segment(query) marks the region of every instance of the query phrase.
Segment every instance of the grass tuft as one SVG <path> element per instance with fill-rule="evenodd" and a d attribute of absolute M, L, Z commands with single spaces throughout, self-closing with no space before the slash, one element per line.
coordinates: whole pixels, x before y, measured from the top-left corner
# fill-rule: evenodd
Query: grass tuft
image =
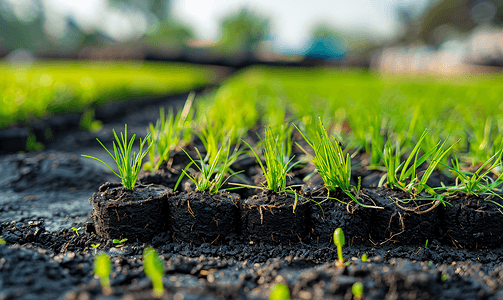
<path fill-rule="evenodd" d="M 98 138 L 97 140 L 101 145 L 109 154 L 113 158 L 117 165 L 119 173 L 115 172 L 107 163 L 98 158 L 86 155 L 81 155 L 84 157 L 91 158 L 99 161 L 109 168 L 112 172 L 120 178 L 124 187 L 129 190 L 133 189 L 137 181 L 141 167 L 142 161 L 152 144 L 151 142 L 143 152 L 143 148 L 148 139 L 149 134 L 143 141 L 140 137 L 140 148 L 138 153 L 132 151 L 133 143 L 137 134 L 134 134 L 128 143 L 127 132 L 127 124 L 125 124 L 125 128 L 124 135 L 121 131 L 120 136 L 120 139 L 113 128 L 113 131 L 117 144 L 113 143 L 114 154 L 111 153 Z"/>

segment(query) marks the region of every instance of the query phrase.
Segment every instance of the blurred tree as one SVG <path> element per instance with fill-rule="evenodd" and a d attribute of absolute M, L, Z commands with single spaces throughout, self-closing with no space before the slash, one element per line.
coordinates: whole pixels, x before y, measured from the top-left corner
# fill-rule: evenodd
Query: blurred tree
<path fill-rule="evenodd" d="M 269 33 L 269 20 L 254 13 L 245 8 L 238 13 L 231 15 L 223 19 L 221 23 L 221 37 L 216 46 L 218 50 L 224 53 L 234 53 L 246 51 L 252 51 L 256 49 L 259 43 L 265 40 Z"/>
<path fill-rule="evenodd" d="M 194 37 L 194 33 L 191 28 L 171 18 L 162 21 L 155 25 L 155 29 L 153 30 L 145 36 L 145 41 L 147 45 L 153 48 L 169 48 L 173 50 L 179 50 L 184 48 L 187 40 Z"/>
<path fill-rule="evenodd" d="M 43 20 L 42 5 L 40 0 L 31 0 L 15 2 L 16 1 L 0 0 L 0 41 L 3 49 L 9 49 L 22 48 L 33 51 L 39 48 L 44 48 L 48 46 L 48 43 L 45 39 L 43 28 Z"/>

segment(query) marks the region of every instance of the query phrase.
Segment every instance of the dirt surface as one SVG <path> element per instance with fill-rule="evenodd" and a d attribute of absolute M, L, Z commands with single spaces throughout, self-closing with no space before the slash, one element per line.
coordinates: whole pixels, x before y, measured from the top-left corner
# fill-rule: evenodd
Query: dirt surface
<path fill-rule="evenodd" d="M 225 239 L 225 243 L 207 243 L 197 244 L 174 240 L 169 231 L 159 233 L 148 242 L 125 241 L 121 247 L 96 233 L 89 198 L 106 182 L 116 182 L 117 178 L 104 166 L 93 160 L 81 157 L 81 154 L 93 155 L 111 164 L 111 159 L 94 138 L 98 137 L 106 145 L 111 145 L 113 137 L 111 129 L 122 130 L 125 122 L 129 132 L 143 136 L 148 123 L 157 120 L 159 105 L 182 106 L 185 95 L 142 107 L 121 116 L 108 116 L 101 131 L 97 133 L 84 132 L 79 130 L 61 131 L 41 151 L 23 154 L 6 153 L 0 156 L 0 237 L 6 241 L 6 245 L 0 245 L 0 299 L 152 299 L 152 283 L 143 272 L 142 251 L 148 245 L 153 246 L 159 253 L 164 262 L 164 299 L 268 299 L 271 287 L 278 283 L 287 284 L 293 299 L 352 299 L 351 288 L 356 281 L 364 285 L 363 299 L 503 299 L 503 249 L 499 241 L 496 247 L 479 247 L 461 248 L 447 238 L 416 242 L 407 242 L 385 239 L 377 241 L 357 231 L 360 239 L 343 247 L 344 258 L 349 262 L 349 266 L 339 267 L 334 264 L 337 259 L 336 247 L 330 243 L 331 237 L 319 238 L 324 228 L 316 227 L 316 234 L 295 243 L 250 242 L 248 238 L 238 235 Z M 111 257 L 112 271 L 110 278 L 113 291 L 109 296 L 104 296 L 98 279 L 93 277 L 93 260 L 96 252 L 91 245 L 97 245 L 97 252 L 105 252 Z M 306 202 L 306 216 L 321 217 L 313 203 Z M 474 218 L 469 215 L 448 222 L 469 222 Z M 256 171 L 251 170 L 245 174 L 251 181 L 256 179 Z M 368 217 L 370 231 L 378 225 L 372 217 Z M 338 208 L 330 215 L 337 216 L 344 210 Z M 370 258 L 366 263 L 360 259 L 364 253 Z M 325 221 L 326 226 L 333 226 L 336 221 Z M 467 198 L 467 206 L 475 202 Z M 357 216 L 362 220 L 366 218 L 363 214 Z M 493 216 L 493 210 L 487 210 L 488 214 Z M 473 233 L 480 233 L 478 226 Z M 492 244 L 500 239 L 491 239 Z"/>

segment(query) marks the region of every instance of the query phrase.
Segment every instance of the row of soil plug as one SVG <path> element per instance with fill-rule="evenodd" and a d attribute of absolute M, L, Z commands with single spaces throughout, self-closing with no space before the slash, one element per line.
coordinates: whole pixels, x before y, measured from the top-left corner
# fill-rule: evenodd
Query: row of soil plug
<path fill-rule="evenodd" d="M 400 162 L 400 149 L 395 148 L 395 154 L 389 142 L 384 149 L 383 156 L 388 173 L 383 178 L 384 186 L 374 190 L 363 190 L 351 183 L 351 157 L 334 138 L 330 138 L 321 121 L 308 130 L 309 137 L 297 128 L 314 152 L 313 162 L 325 184 L 320 187 L 299 187 L 287 186 L 287 175 L 299 161 L 294 163 L 291 154 L 291 126 L 265 129 L 265 136 L 260 142 L 265 163 L 248 142 L 242 141 L 251 149 L 261 168 L 266 181 L 262 187 L 255 187 L 238 183 L 226 191 L 222 189 L 231 176 L 239 178 L 239 172 L 234 172 L 230 167 L 244 151 L 231 148 L 228 140 L 222 140 L 220 148 L 207 146 L 205 159 L 195 147 L 199 159 L 195 160 L 184 150 L 190 162 L 182 171 L 174 187 L 176 191 L 184 176 L 188 177 L 196 187 L 196 191 L 180 193 L 165 187 L 148 185 L 136 185 L 143 159 L 159 139 L 140 139 L 139 153 L 131 152 L 135 136 L 128 140 L 126 126 L 124 134 L 114 134 L 117 144 L 113 143 L 113 154 L 107 150 L 117 164 L 122 183 L 104 185 L 92 196 L 93 214 L 97 233 L 106 238 L 127 238 L 146 242 L 155 235 L 170 230 L 175 240 L 198 244 L 205 243 L 223 243 L 241 236 L 251 243 L 264 242 L 289 244 L 311 240 L 318 243 L 330 243 L 330 228 L 341 227 L 346 231 L 352 243 L 369 240 L 375 244 L 390 242 L 425 244 L 430 239 L 437 238 L 456 246 L 473 248 L 496 247 L 502 244 L 503 228 L 502 199 L 493 190 L 502 183 L 501 176 L 490 182 L 485 179 L 490 171 L 501 164 L 502 151 L 497 153 L 480 169 L 469 175 L 460 171 L 453 160 L 453 168 L 467 181 L 451 187 L 433 188 L 426 184 L 429 176 L 452 147 L 445 149 L 440 142 L 430 151 L 419 157 L 418 152 L 424 133 L 406 161 Z M 232 188 L 258 188 L 263 191 L 242 201 L 238 194 L 228 193 Z M 426 171 L 417 172 L 417 168 L 430 160 Z M 193 165 L 197 172 L 189 172 Z"/>

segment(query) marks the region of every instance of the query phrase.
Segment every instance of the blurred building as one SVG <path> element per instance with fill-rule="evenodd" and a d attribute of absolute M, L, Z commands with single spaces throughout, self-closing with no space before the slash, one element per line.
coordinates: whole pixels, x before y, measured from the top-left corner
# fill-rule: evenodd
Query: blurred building
<path fill-rule="evenodd" d="M 404 22 L 405 30 L 393 47 L 385 48 L 373 56 L 371 66 L 383 72 L 414 73 L 421 72 L 447 74 L 500 72 L 503 65 L 503 1 L 493 0 L 438 0 L 432 2 L 428 9 L 415 19 Z"/>

